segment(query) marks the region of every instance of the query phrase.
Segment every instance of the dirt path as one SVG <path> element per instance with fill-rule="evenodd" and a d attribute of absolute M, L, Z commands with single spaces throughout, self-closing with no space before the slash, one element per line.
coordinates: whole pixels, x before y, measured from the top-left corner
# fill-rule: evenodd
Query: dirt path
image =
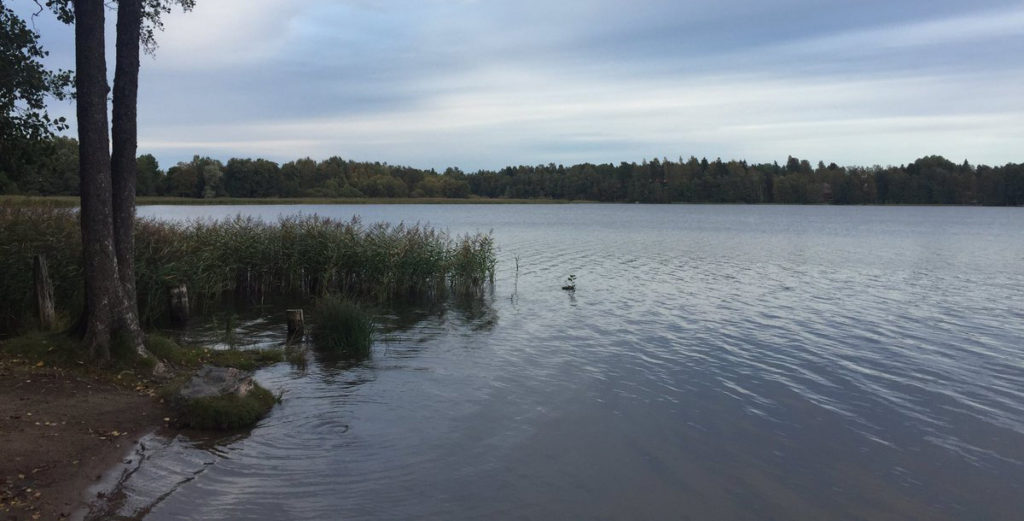
<path fill-rule="evenodd" d="M 103 474 L 129 455 L 129 450 L 140 437 L 163 424 L 164 411 L 147 389 L 133 389 L 87 380 L 68 372 L 36 366 L 27 361 L 0 359 L 0 520 L 59 520 L 68 518 L 88 504 L 85 492 Z"/>

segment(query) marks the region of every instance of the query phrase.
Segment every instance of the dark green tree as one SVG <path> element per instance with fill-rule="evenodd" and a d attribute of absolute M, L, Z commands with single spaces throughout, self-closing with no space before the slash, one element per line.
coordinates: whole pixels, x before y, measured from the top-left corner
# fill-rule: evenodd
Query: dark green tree
<path fill-rule="evenodd" d="M 45 106 L 49 97 L 64 99 L 70 95 L 71 75 L 68 71 L 48 71 L 41 61 L 49 54 L 38 42 L 39 35 L 28 27 L 25 22 L 10 9 L 0 3 L 0 194 L 18 191 L 17 179 L 21 177 L 21 172 L 34 166 L 38 157 L 45 157 L 53 132 L 68 129 L 64 118 L 50 118 Z"/>
<path fill-rule="evenodd" d="M 158 162 L 152 154 L 145 154 L 138 157 L 136 161 L 137 179 L 136 194 L 148 196 L 158 195 L 163 179 L 163 173 L 160 171 Z"/>

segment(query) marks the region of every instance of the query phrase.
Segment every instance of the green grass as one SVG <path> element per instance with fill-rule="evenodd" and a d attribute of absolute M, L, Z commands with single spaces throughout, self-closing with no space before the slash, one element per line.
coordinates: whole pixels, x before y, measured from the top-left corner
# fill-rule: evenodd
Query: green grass
<path fill-rule="evenodd" d="M 285 357 L 284 351 L 280 349 L 241 350 L 237 349 L 216 350 L 197 346 L 181 346 L 169 338 L 160 335 L 152 334 L 146 337 L 146 346 L 152 355 L 175 368 L 195 369 L 205 365 L 211 365 L 223 367 L 232 367 L 244 370 L 252 370 L 283 361 Z"/>
<path fill-rule="evenodd" d="M 370 356 L 375 330 L 375 326 L 371 316 L 354 303 L 332 295 L 321 300 L 315 310 L 315 323 L 312 331 L 313 345 L 322 354 L 350 360 L 361 360 Z"/>
<path fill-rule="evenodd" d="M 44 367 L 71 367 L 84 364 L 89 358 L 89 353 L 78 348 L 76 343 L 72 337 L 58 333 L 50 333 L 32 332 L 27 334 L 4 340 L 0 345 L 0 350 L 6 358 L 20 359 L 29 364 Z"/>
<path fill-rule="evenodd" d="M 285 217 L 273 224 L 250 218 L 174 223 L 141 218 L 136 225 L 135 271 L 141 318 L 145 324 L 157 324 L 168 316 L 169 287 L 184 282 L 194 310 L 211 313 L 226 295 L 257 302 L 276 296 L 316 297 L 336 293 L 375 299 L 379 302 L 445 294 L 449 290 L 478 293 L 493 276 L 495 261 L 494 240 L 488 235 L 454 237 L 427 227 L 380 224 L 366 225 L 357 220 L 341 221 L 312 216 Z M 35 324 L 32 273 L 32 257 L 44 253 L 48 262 L 59 315 L 66 318 L 78 316 L 83 305 L 82 254 L 77 212 L 72 209 L 41 206 L 0 206 L 0 296 L 0 334 L 25 331 Z"/>
<path fill-rule="evenodd" d="M 181 346 L 167 337 L 151 334 L 146 337 L 146 346 L 153 355 L 178 370 L 177 376 L 160 390 L 160 394 L 175 412 L 175 424 L 181 427 L 205 430 L 232 430 L 252 427 L 269 412 L 277 400 L 269 391 L 257 384 L 244 396 L 230 394 L 189 400 L 179 397 L 178 392 L 192 374 L 193 370 L 205 365 L 232 367 L 248 371 L 284 360 L 284 350 L 213 350 L 195 346 Z"/>
<path fill-rule="evenodd" d="M 176 424 L 182 427 L 206 430 L 234 430 L 252 427 L 269 412 L 278 401 L 271 392 L 255 383 L 253 388 L 244 396 L 233 394 L 185 400 L 172 404 L 177 413 Z"/>
<path fill-rule="evenodd" d="M 97 366 L 87 350 L 83 349 L 77 339 L 64 333 L 55 333 L 31 332 L 26 334 L 0 341 L 0 365 L 31 374 L 35 372 L 54 372 L 118 387 L 138 391 L 152 389 L 154 385 L 152 370 L 156 363 L 155 359 L 138 357 L 133 349 L 126 343 L 111 346 L 111 360 Z"/>

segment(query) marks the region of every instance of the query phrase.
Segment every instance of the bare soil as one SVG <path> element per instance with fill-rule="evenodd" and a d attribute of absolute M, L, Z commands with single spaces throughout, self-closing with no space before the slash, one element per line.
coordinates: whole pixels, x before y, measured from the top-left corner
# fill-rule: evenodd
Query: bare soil
<path fill-rule="evenodd" d="M 0 521 L 31 520 L 57 520 L 79 517 L 94 498 L 87 497 L 86 492 L 107 471 L 119 465 L 139 438 L 164 424 L 165 411 L 150 388 L 136 384 L 104 382 L 72 371 L 37 366 L 38 362 L 0 357 Z"/>

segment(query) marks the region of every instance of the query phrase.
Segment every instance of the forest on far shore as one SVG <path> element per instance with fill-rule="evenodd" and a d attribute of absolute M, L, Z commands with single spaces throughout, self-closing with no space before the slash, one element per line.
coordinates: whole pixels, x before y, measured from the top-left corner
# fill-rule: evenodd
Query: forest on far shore
<path fill-rule="evenodd" d="M 471 197 L 661 203 L 908 204 L 1024 206 L 1024 165 L 1012 163 L 1000 166 L 957 164 L 940 156 L 926 156 L 902 166 L 841 166 L 789 157 L 785 163 L 752 164 L 742 160 L 654 159 L 638 163 L 517 166 L 466 173 L 453 166 L 442 172 L 376 162 L 358 162 L 335 157 L 320 161 L 304 158 L 281 164 L 264 159 L 232 158 L 225 163 L 208 157 L 195 156 L 190 162 L 181 162 L 164 170 L 150 153 L 138 157 L 138 195 L 195 198 L 292 198 L 303 197 L 382 198 L 466 198 Z M 57 136 L 30 149 L 0 159 L 0 195 L 78 195 L 79 185 L 77 140 Z"/>

